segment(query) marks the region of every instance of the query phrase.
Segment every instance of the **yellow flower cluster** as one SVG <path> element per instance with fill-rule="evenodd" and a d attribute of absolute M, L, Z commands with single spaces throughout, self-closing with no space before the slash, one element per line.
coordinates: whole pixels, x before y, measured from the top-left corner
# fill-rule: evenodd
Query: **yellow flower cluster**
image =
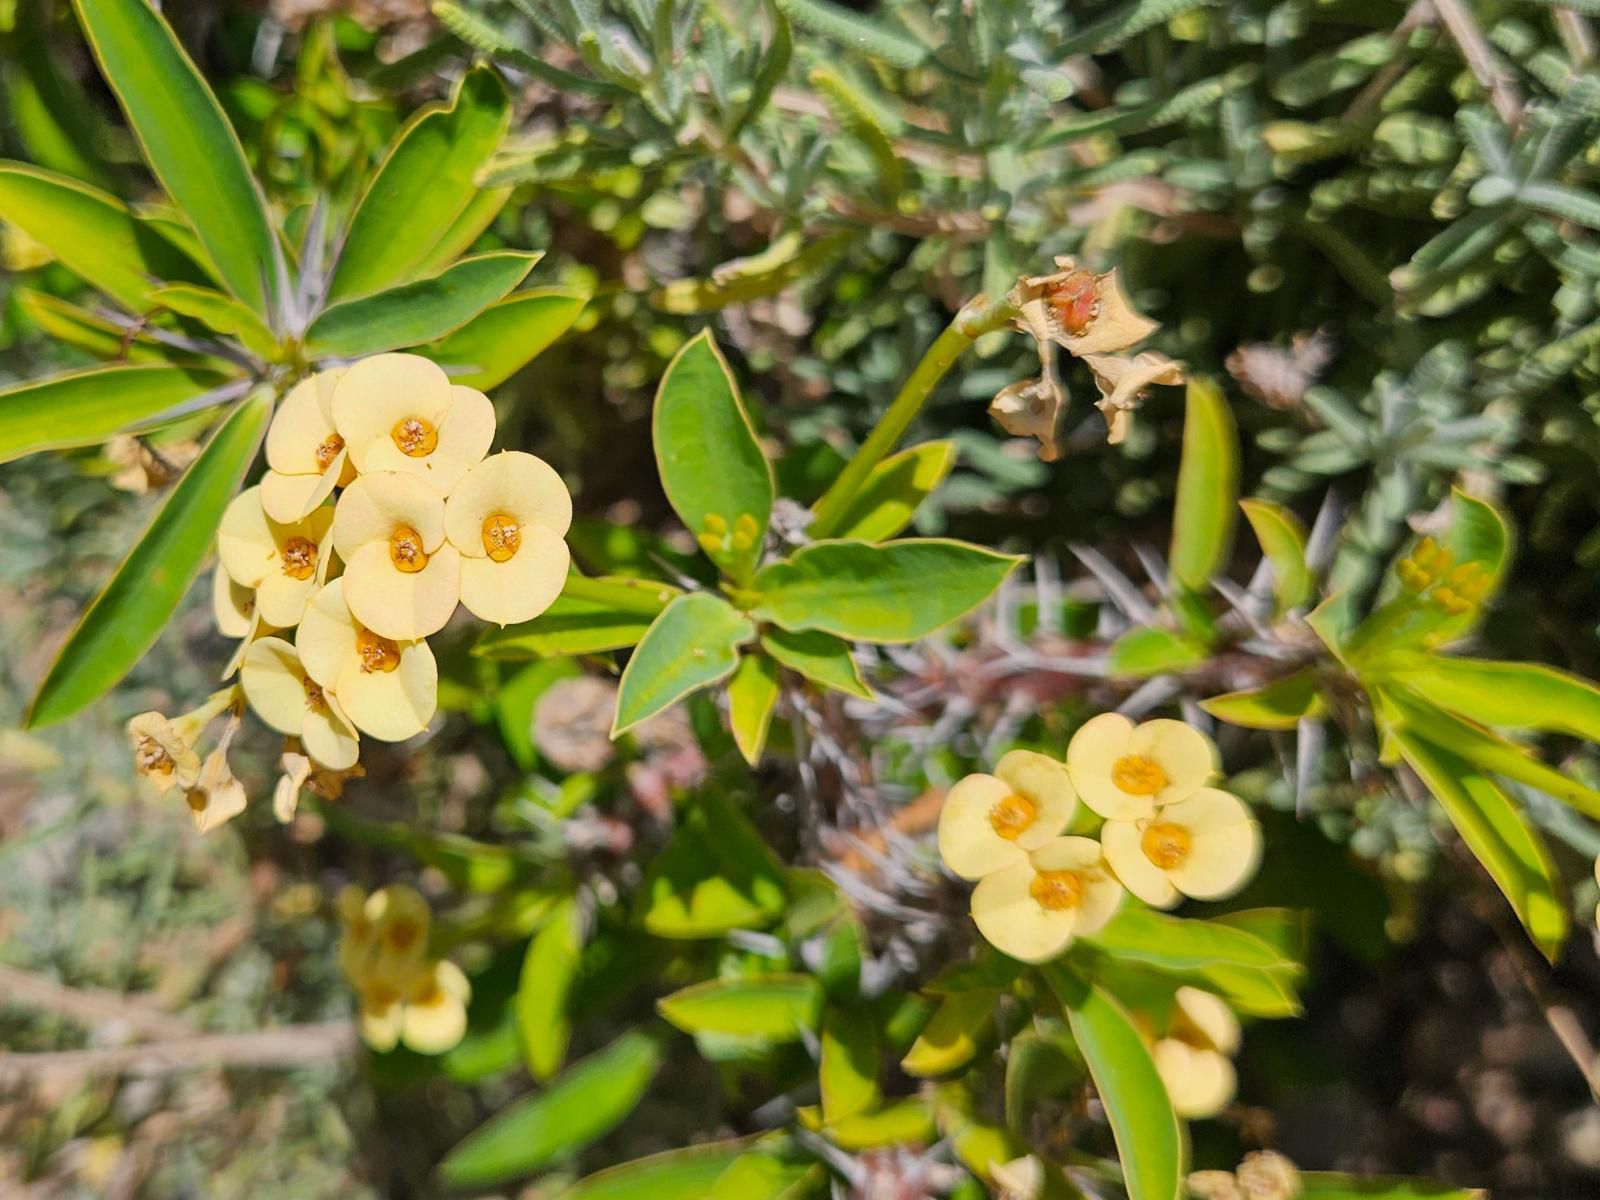
<path fill-rule="evenodd" d="M 563 588 L 570 560 L 564 538 L 572 516 L 571 497 L 557 473 L 539 458 L 523 452 L 488 453 L 497 426 L 492 405 L 481 392 L 451 383 L 440 366 L 418 355 L 382 354 L 302 380 L 280 404 L 265 438 L 268 469 L 260 483 L 235 497 L 221 520 L 212 596 L 216 625 L 240 646 L 224 677 L 238 673 L 241 692 L 264 722 L 293 740 L 273 807 L 288 815 L 305 780 L 358 771 L 359 735 L 398 742 L 424 731 L 437 708 L 437 665 L 425 638 L 445 627 L 459 603 L 481 619 L 503 625 L 531 619 L 547 609 Z M 153 712 L 129 725 L 139 769 L 163 791 L 180 784 L 192 800 L 200 783 L 191 717 L 172 722 Z M 227 803 L 205 805 L 207 829 L 243 810 L 242 792 L 223 761 L 216 780 Z"/>
<path fill-rule="evenodd" d="M 399 1042 L 424 1055 L 443 1053 L 459 1043 L 466 1030 L 466 1006 L 470 998 L 470 984 L 458 966 L 427 954 L 432 915 L 425 899 L 410 887 L 391 886 L 369 894 L 352 885 L 341 891 L 338 903 L 343 930 L 338 952 L 340 967 L 358 994 L 360 1004 L 359 1025 L 363 1039 L 376 1051 L 389 1051 Z"/>
<path fill-rule="evenodd" d="M 1461 615 L 1471 610 L 1485 598 L 1493 582 L 1483 563 L 1472 561 L 1455 564 L 1452 552 L 1428 535 L 1420 539 L 1410 554 L 1396 565 L 1396 573 L 1402 585 L 1410 592 L 1425 597 L 1448 614 Z"/>
<path fill-rule="evenodd" d="M 1242 1033 L 1236 1016 L 1220 997 L 1202 990 L 1186 986 L 1178 988 L 1165 1033 L 1152 1045 L 1152 1057 L 1177 1114 L 1188 1119 L 1200 1119 L 1217 1115 L 1234 1098 L 1237 1080 L 1232 1058 L 1239 1048 Z"/>
<path fill-rule="evenodd" d="M 1234 795 L 1208 786 L 1218 770 L 1215 747 L 1204 735 L 1181 721 L 1153 720 L 1137 725 L 1117 714 L 1102 714 L 1085 723 L 1070 741 L 1065 763 L 1031 751 L 1013 751 L 1000 760 L 994 774 L 969 775 L 953 786 L 942 808 L 937 840 L 942 858 L 953 873 L 976 882 L 970 909 L 980 931 L 998 950 L 1025 962 L 1042 962 L 1058 956 L 1078 936 L 1095 933 L 1113 916 L 1126 890 L 1151 905 L 1168 909 L 1187 897 L 1211 901 L 1233 894 L 1249 879 L 1260 858 L 1260 831 L 1245 805 Z M 1098 837 L 1064 836 L 1081 800 L 1101 821 Z"/>

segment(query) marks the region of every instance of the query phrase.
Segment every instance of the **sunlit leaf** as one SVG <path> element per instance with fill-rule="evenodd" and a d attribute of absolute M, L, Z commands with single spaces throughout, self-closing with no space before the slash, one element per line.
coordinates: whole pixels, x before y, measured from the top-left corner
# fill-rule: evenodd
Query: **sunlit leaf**
<path fill-rule="evenodd" d="M 547 919 L 530 942 L 523 963 L 515 1004 L 517 1024 L 529 1070 L 537 1080 L 546 1080 L 556 1073 L 564 1062 L 573 1022 L 567 1006 L 582 956 L 582 918 L 574 897 L 566 896 L 553 907 Z"/>
<path fill-rule="evenodd" d="M 816 631 L 795 632 L 774 628 L 762 632 L 761 640 L 762 647 L 778 662 L 820 686 L 865 699 L 872 699 L 874 694 L 861 675 L 859 666 L 848 643 L 832 635 Z"/>
<path fill-rule="evenodd" d="M 1313 719 L 1323 714 L 1324 706 L 1317 672 L 1311 668 L 1305 668 L 1252 689 L 1223 694 L 1199 702 L 1207 713 L 1227 723 L 1249 728 L 1265 730 L 1293 730 L 1301 720 Z"/>
<path fill-rule="evenodd" d="M 1203 591 L 1228 557 L 1235 520 L 1239 464 L 1238 438 L 1230 408 L 1219 387 L 1210 380 L 1193 379 L 1188 384 L 1182 458 L 1177 482 L 1169 560 L 1172 580 L 1193 591 Z"/>
<path fill-rule="evenodd" d="M 772 1042 L 799 1040 L 802 1031 L 815 1031 L 821 1011 L 821 986 L 810 975 L 784 974 L 743 978 L 716 979 L 684 988 L 658 1000 L 656 1006 L 661 1015 L 678 1029 L 691 1034 L 709 1033 L 760 1038 Z"/>
<path fill-rule="evenodd" d="M 40 451 L 99 443 L 124 430 L 147 427 L 203 397 L 224 381 L 220 376 L 192 368 L 147 364 L 94 367 L 0 389 L 0 463 Z"/>
<path fill-rule="evenodd" d="M 748 763 L 755 765 L 761 758 L 779 692 L 777 664 L 763 653 L 749 653 L 742 657 L 728 687 L 730 725 L 736 743 Z"/>
<path fill-rule="evenodd" d="M 678 597 L 656 618 L 632 654 L 621 680 L 612 737 L 616 736 L 673 705 L 692 692 L 732 675 L 738 664 L 737 648 L 756 638 L 756 626 L 725 601 L 710 593 L 696 592 Z"/>
<path fill-rule="evenodd" d="M 1246 499 L 1239 502 L 1271 567 L 1278 612 L 1283 613 L 1306 604 L 1313 594 L 1313 582 L 1306 558 L 1306 533 L 1303 525 L 1294 513 L 1280 505 L 1261 499 Z"/>
<path fill-rule="evenodd" d="M 867 477 L 840 517 L 835 538 L 880 541 L 896 536 L 909 525 L 918 507 L 947 477 L 956 460 L 957 450 L 954 441 L 939 441 L 908 448 L 881 461 Z"/>
<path fill-rule="evenodd" d="M 422 348 L 418 352 L 440 364 L 455 383 L 485 391 L 499 385 L 538 355 L 568 330 L 583 310 L 587 299 L 582 293 L 562 288 L 529 288 L 490 306 L 447 337 Z"/>

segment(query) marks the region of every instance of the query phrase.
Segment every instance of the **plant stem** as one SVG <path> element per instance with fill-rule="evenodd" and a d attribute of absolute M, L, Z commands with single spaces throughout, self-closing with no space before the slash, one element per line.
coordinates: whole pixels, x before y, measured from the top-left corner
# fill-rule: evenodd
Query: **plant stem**
<path fill-rule="evenodd" d="M 655 581 L 612 578 L 593 578 L 571 573 L 563 587 L 562 596 L 591 601 L 618 610 L 652 616 L 660 612 L 678 593 L 678 589 Z"/>
<path fill-rule="evenodd" d="M 1000 329 L 1017 314 L 1010 302 L 991 303 L 980 295 L 964 305 L 919 362 L 882 418 L 815 507 L 809 534 L 814 540 L 832 536 L 869 474 L 895 446 L 923 408 L 933 390 L 965 350 L 981 335 Z"/>

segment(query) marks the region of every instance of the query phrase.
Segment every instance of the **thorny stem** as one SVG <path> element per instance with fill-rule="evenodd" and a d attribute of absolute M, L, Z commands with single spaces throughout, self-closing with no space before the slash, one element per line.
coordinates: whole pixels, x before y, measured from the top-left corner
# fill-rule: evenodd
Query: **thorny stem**
<path fill-rule="evenodd" d="M 1017 314 L 1010 302 L 991 303 L 981 294 L 965 304 L 915 367 L 890 407 L 823 497 L 816 503 L 809 533 L 814 540 L 832 536 L 868 475 L 899 441 L 921 411 L 933 391 L 963 352 L 984 334 L 1001 329 Z"/>
<path fill-rule="evenodd" d="M 1432 0 L 1434 9 L 1441 23 L 1457 45 L 1465 62 L 1480 85 L 1486 90 L 1497 113 L 1506 126 L 1514 130 L 1520 125 L 1523 114 L 1522 104 L 1513 81 L 1502 68 L 1487 40 L 1462 0 Z"/>

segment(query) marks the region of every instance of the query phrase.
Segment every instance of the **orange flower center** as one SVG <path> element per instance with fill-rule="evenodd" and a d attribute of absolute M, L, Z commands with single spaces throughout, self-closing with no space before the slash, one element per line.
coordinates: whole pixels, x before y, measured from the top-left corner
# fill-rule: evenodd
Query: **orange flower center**
<path fill-rule="evenodd" d="M 1126 755 L 1117 759 L 1113 765 L 1111 775 L 1113 784 L 1120 790 L 1131 795 L 1154 796 L 1168 786 L 1169 780 L 1159 765 L 1149 757 L 1140 755 Z"/>
<path fill-rule="evenodd" d="M 1031 897 L 1044 908 L 1053 911 L 1061 911 L 1075 908 L 1081 900 L 1083 889 L 1083 879 L 1077 872 L 1066 870 L 1048 870 L 1037 873 L 1029 888 Z"/>
<path fill-rule="evenodd" d="M 996 834 L 1007 840 L 1014 840 L 1031 826 L 1037 815 L 1037 806 L 1025 796 L 1014 793 L 1007 796 L 991 809 L 989 816 L 990 823 Z"/>
<path fill-rule="evenodd" d="M 357 649 L 363 673 L 391 672 L 397 668 L 400 662 L 400 651 L 397 643 L 363 628 L 357 635 Z"/>
<path fill-rule="evenodd" d="M 495 562 L 505 562 L 512 558 L 519 549 L 522 538 L 520 525 L 516 519 L 506 514 L 495 514 L 485 520 L 482 527 L 482 540 L 487 556 Z"/>
<path fill-rule="evenodd" d="M 286 540 L 280 551 L 283 574 L 298 580 L 305 580 L 311 578 L 315 571 L 318 555 L 316 544 L 301 536 L 293 536 Z"/>
<path fill-rule="evenodd" d="M 186 791 L 185 798 L 187 804 L 194 813 L 203 813 L 208 806 L 209 800 L 208 794 L 202 790 L 197 788 Z"/>
<path fill-rule="evenodd" d="M 315 459 L 321 469 L 326 470 L 344 447 L 345 443 L 343 438 L 337 433 L 332 433 L 315 449 Z"/>
<path fill-rule="evenodd" d="M 1163 870 L 1171 870 L 1181 865 L 1190 854 L 1193 842 L 1191 833 L 1182 826 L 1168 823 L 1153 823 L 1144 830 L 1141 839 L 1141 847 L 1148 860 Z"/>
<path fill-rule="evenodd" d="M 327 706 L 326 698 L 321 687 L 307 676 L 302 681 L 306 702 L 308 709 L 314 712 L 323 712 Z"/>
<path fill-rule="evenodd" d="M 1092 273 L 1085 271 L 1074 271 L 1062 280 L 1050 286 L 1046 293 L 1046 300 L 1060 325 L 1070 335 L 1077 336 L 1084 333 L 1100 313 L 1098 281 Z"/>
<path fill-rule="evenodd" d="M 426 566 L 430 558 L 424 550 L 421 538 L 417 531 L 408 526 L 400 526 L 394 530 L 389 540 L 391 561 L 396 568 L 403 573 L 412 573 L 421 572 Z"/>
<path fill-rule="evenodd" d="M 398 918 L 390 925 L 386 932 L 386 940 L 395 952 L 404 952 L 416 945 L 421 933 L 420 926 L 414 921 L 407 918 Z"/>
<path fill-rule="evenodd" d="M 373 983 L 368 988 L 364 997 L 365 1006 L 370 1012 L 382 1013 L 394 1005 L 399 999 L 399 993 L 390 986 L 379 983 Z"/>
<path fill-rule="evenodd" d="M 391 432 L 392 439 L 398 448 L 409 457 L 423 457 L 432 453 L 438 445 L 438 432 L 431 423 L 421 417 L 406 417 L 397 422 Z"/>
<path fill-rule="evenodd" d="M 146 736 L 141 738 L 135 753 L 136 770 L 143 774 L 171 775 L 175 769 L 175 762 L 165 748 L 152 738 Z"/>

